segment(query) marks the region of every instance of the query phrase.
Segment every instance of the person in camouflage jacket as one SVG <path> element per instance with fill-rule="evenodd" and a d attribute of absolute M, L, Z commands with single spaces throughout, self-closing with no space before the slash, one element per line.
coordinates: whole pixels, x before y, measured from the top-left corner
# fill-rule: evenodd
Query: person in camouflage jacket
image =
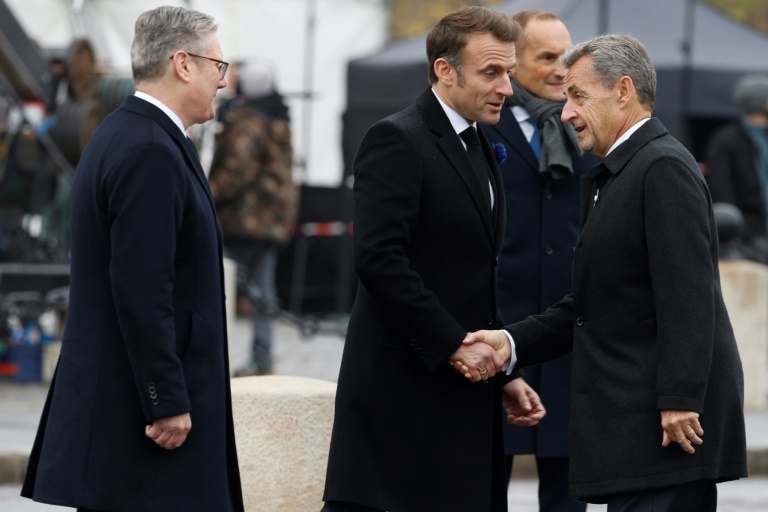
<path fill-rule="evenodd" d="M 252 356 L 250 364 L 235 375 L 272 374 L 271 340 L 272 336 L 271 318 L 278 309 L 275 280 L 278 248 L 290 239 L 297 212 L 298 190 L 292 179 L 292 163 L 293 155 L 288 110 L 281 95 L 275 90 L 272 68 L 265 60 L 249 60 L 240 65 L 237 82 L 238 95 L 223 109 L 222 118 L 223 130 L 217 135 L 216 148 L 209 178 L 219 220 L 223 230 L 225 247 L 238 263 L 240 274 L 246 277 L 252 308 L 253 332 Z"/>

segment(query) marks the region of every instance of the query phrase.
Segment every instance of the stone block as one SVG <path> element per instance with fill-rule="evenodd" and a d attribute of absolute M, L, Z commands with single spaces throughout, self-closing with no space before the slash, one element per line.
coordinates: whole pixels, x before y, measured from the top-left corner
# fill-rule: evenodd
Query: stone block
<path fill-rule="evenodd" d="M 724 299 L 735 334 L 744 370 L 745 400 L 745 411 L 764 411 L 768 405 L 766 391 L 768 368 L 768 267 L 748 261 L 721 261 L 720 266 L 721 285 Z"/>
<path fill-rule="evenodd" d="M 322 498 L 333 419 L 336 383 L 301 377 L 273 376 L 258 376 L 232 379 L 232 398 L 239 462 L 246 512 L 279 512 L 318 511 L 323 507 Z"/>

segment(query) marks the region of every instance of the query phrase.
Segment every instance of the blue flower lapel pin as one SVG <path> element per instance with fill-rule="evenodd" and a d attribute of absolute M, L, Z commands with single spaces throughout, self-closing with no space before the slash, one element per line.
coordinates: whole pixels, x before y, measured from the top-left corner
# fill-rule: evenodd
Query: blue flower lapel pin
<path fill-rule="evenodd" d="M 507 152 L 505 146 L 501 143 L 492 143 L 492 149 L 494 154 L 499 165 L 503 164 L 507 158 Z"/>

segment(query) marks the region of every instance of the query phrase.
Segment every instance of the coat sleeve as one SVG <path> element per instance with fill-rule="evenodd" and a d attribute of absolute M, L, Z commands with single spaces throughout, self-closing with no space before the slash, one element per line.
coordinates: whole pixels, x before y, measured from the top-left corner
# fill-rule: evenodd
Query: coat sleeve
<path fill-rule="evenodd" d="M 523 320 L 504 327 L 513 337 L 517 358 L 516 369 L 552 360 L 571 352 L 573 348 L 573 296 L 569 295 L 539 315 L 533 315 Z"/>
<path fill-rule="evenodd" d="M 712 358 L 715 321 L 715 274 L 716 256 L 712 253 L 714 229 L 711 224 L 711 207 L 708 194 L 703 181 L 694 170 L 678 159 L 668 158 L 656 162 L 649 168 L 644 187 L 644 215 L 650 277 L 654 295 L 657 333 L 655 357 L 656 375 L 657 409 L 675 409 L 702 412 Z"/>
<path fill-rule="evenodd" d="M 110 277 L 115 308 L 146 421 L 150 422 L 156 419 L 190 412 L 191 408 L 180 358 L 177 353 L 172 300 L 175 274 L 176 241 L 181 225 L 184 207 L 187 170 L 179 157 L 166 147 L 155 144 L 130 153 L 106 179 L 111 250 Z"/>
<path fill-rule="evenodd" d="M 461 344 L 466 332 L 452 315 L 441 306 L 435 293 L 426 287 L 421 276 L 409 264 L 409 249 L 413 240 L 419 215 L 423 172 L 421 153 L 415 142 L 399 127 L 386 121 L 374 125 L 364 137 L 355 164 L 355 180 L 354 184 L 355 206 L 353 243 L 355 270 L 363 287 L 371 295 L 394 330 L 417 351 L 428 368 L 434 369 L 445 362 Z"/>

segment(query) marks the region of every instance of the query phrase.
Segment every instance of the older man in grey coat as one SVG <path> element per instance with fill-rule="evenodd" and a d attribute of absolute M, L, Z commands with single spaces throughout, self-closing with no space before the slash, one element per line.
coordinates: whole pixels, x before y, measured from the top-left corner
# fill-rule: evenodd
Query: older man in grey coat
<path fill-rule="evenodd" d="M 607 502 L 609 512 L 645 511 L 704 512 L 717 509 L 716 483 L 748 476 L 743 409 L 743 377 L 740 359 L 720 288 L 717 236 L 708 189 L 690 153 L 651 115 L 655 96 L 655 72 L 643 45 L 629 36 L 605 35 L 577 45 L 562 57 L 568 70 L 563 121 L 574 125 L 581 148 L 604 159 L 582 182 L 580 235 L 575 248 L 572 294 L 542 314 L 504 328 L 513 339 L 518 368 L 573 352 L 573 369 L 570 444 L 570 494 L 589 502 Z M 502 331 L 484 331 L 467 336 L 466 343 L 485 340 L 507 357 L 510 343 Z"/>

